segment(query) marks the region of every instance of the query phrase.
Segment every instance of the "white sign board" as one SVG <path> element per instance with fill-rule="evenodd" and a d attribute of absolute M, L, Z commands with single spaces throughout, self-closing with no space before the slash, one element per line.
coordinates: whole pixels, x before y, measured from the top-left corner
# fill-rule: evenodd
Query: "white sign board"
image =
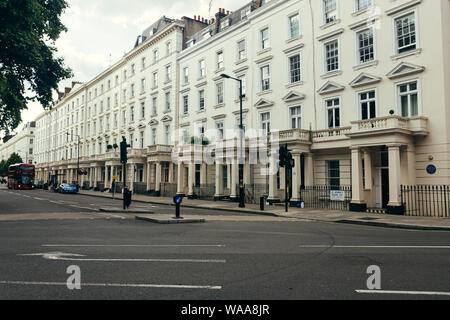
<path fill-rule="evenodd" d="M 333 201 L 345 201 L 345 192 L 343 191 L 333 190 L 331 191 L 330 192 L 330 200 Z"/>

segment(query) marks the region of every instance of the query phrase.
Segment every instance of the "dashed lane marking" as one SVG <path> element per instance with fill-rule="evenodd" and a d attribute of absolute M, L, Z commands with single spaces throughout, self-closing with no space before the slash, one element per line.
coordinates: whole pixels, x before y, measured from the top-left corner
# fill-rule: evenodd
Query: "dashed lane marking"
<path fill-rule="evenodd" d="M 221 290 L 223 286 L 205 285 L 185 285 L 151 284 L 128 284 L 106 283 L 82 283 L 81 286 L 88 287 L 115 287 L 138 288 L 156 288 L 179 289 L 194 289 L 217 290 Z M 15 281 L 0 281 L 0 284 L 7 285 L 17 285 L 40 286 L 67 286 L 67 283 L 59 282 L 37 282 Z"/>
<path fill-rule="evenodd" d="M 365 294 L 381 294 L 402 295 L 425 295 L 444 296 L 450 296 L 450 292 L 443 292 L 423 291 L 407 291 L 387 290 L 354 290 L 358 293 Z"/>

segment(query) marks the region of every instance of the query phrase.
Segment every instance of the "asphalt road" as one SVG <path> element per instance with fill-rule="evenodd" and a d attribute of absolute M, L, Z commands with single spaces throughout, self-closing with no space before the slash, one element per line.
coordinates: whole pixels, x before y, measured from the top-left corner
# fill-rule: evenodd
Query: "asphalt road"
<path fill-rule="evenodd" d="M 279 219 L 255 221 L 208 221 L 203 224 L 161 225 L 134 220 L 134 216 L 99 215 L 95 209 L 110 204 L 110 200 L 77 195 L 61 195 L 39 190 L 22 192 L 0 189 L 0 299 L 83 299 L 244 300 L 362 299 L 450 299 L 450 233 L 444 232 L 414 231 L 324 223 L 287 219 Z M 367 268 L 373 265 L 379 266 L 381 271 L 381 290 L 365 292 L 368 277 Z M 66 285 L 68 277 L 67 268 L 74 265 L 81 269 L 81 290 L 69 290 Z M 232 215 L 186 208 L 185 214 Z M 173 208 L 165 206 L 150 206 L 157 213 L 173 212 Z"/>

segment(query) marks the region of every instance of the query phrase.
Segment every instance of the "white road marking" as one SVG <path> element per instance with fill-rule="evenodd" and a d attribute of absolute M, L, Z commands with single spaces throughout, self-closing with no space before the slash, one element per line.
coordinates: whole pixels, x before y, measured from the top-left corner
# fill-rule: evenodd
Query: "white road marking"
<path fill-rule="evenodd" d="M 33 197 L 33 199 L 43 201 L 47 201 L 47 199 L 37 198 L 38 197 Z"/>
<path fill-rule="evenodd" d="M 93 245 L 88 245 L 66 244 L 67 245 L 60 244 L 46 244 L 41 246 L 46 247 L 216 247 L 223 248 L 227 246 L 225 245 L 168 245 L 164 244 L 150 245 L 151 244 L 145 245 Z"/>
<path fill-rule="evenodd" d="M 153 284 L 126 284 L 104 283 L 81 283 L 81 286 L 102 287 L 117 287 L 140 288 L 157 288 L 180 289 L 196 289 L 217 290 L 221 290 L 223 286 L 203 285 L 175 285 Z M 37 282 L 15 281 L 0 281 L 0 284 L 9 285 L 25 285 L 48 286 L 67 286 L 67 283 L 53 282 Z"/>
<path fill-rule="evenodd" d="M 329 245 L 301 245 L 298 247 L 305 248 L 331 248 L 352 249 L 356 249 L 360 248 L 371 249 L 381 249 L 379 248 L 386 249 L 450 249 L 450 246 L 349 246 Z"/>
<path fill-rule="evenodd" d="M 96 214 L 107 217 L 108 218 L 114 218 L 123 219 L 124 221 L 125 217 L 116 215 L 114 215 L 105 213 L 95 212 L 94 213 Z M 94 209 L 90 209 L 88 210 L 97 211 Z M 84 208 L 87 209 L 89 208 Z"/>
<path fill-rule="evenodd" d="M 433 295 L 450 296 L 450 292 L 437 292 L 417 291 L 407 291 L 387 290 L 354 290 L 358 293 L 367 294 L 388 294 L 409 295 Z"/>
<path fill-rule="evenodd" d="M 300 233 L 294 233 L 276 232 L 270 232 L 258 231 L 240 230 L 224 230 L 216 229 L 212 229 L 210 230 L 206 230 L 204 231 L 215 232 L 222 232 L 239 233 L 243 233 L 250 234 L 248 233 L 257 234 L 264 234 L 283 235 L 289 235 L 298 236 L 302 234 Z"/>
<path fill-rule="evenodd" d="M 226 260 L 214 259 L 102 259 L 80 258 L 67 258 L 70 257 L 86 257 L 83 255 L 76 254 L 57 252 L 52 252 L 50 253 L 46 253 L 24 254 L 19 254 L 19 256 L 41 256 L 45 259 L 49 260 L 72 261 L 102 262 L 169 262 L 192 263 L 226 263 Z"/>

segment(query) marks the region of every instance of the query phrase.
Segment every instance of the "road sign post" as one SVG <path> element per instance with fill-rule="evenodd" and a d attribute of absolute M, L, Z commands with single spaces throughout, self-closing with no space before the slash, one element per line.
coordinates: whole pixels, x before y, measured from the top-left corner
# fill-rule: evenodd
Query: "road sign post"
<path fill-rule="evenodd" d="M 183 219 L 180 215 L 180 208 L 182 201 L 183 197 L 180 195 L 176 195 L 175 197 L 174 195 L 173 201 L 176 207 L 176 214 L 174 218 L 175 219 Z"/>

